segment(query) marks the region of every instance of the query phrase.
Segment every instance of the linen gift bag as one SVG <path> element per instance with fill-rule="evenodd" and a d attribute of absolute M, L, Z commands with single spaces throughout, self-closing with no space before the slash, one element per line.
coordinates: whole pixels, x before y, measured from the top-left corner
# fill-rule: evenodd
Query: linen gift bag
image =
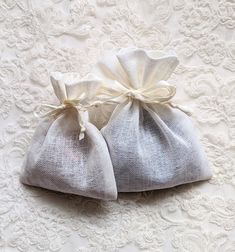
<path fill-rule="evenodd" d="M 159 51 L 147 51 L 139 49 L 126 48 L 116 53 L 108 53 L 97 65 L 94 70 L 95 74 L 103 79 L 104 86 L 100 89 L 99 96 L 101 100 L 105 101 L 118 103 L 111 116 L 107 124 L 103 127 L 101 131 L 108 145 L 109 150 L 113 165 L 117 186 L 119 192 L 128 192 L 141 191 L 165 188 L 196 181 L 209 179 L 212 175 L 204 152 L 195 134 L 195 129 L 188 115 L 181 111 L 183 108 L 172 103 L 171 99 L 176 93 L 175 87 L 167 83 L 166 81 L 174 70 L 178 63 L 176 56 Z"/>
<path fill-rule="evenodd" d="M 21 175 L 21 181 L 25 184 L 42 187 L 48 189 L 90 197 L 108 200 L 112 200 L 117 198 L 117 189 L 111 161 L 105 141 L 97 128 L 88 121 L 86 113 L 81 111 L 91 104 L 93 100 L 100 83 L 94 79 L 80 79 L 79 75 L 75 73 L 71 73 L 63 74 L 55 71 L 51 78 L 54 91 L 61 104 L 58 106 L 51 106 L 53 110 L 47 114 L 45 118 L 40 123 L 35 132 L 23 165 L 23 171 Z"/>

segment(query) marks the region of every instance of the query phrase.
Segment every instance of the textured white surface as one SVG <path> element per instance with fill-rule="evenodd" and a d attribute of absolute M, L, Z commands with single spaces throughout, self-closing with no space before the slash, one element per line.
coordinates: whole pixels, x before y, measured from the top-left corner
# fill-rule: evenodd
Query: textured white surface
<path fill-rule="evenodd" d="M 63 0 L 31 1 L 1 0 L 0 5 L 0 39 L 1 51 L 0 74 L 0 163 L 0 251 L 70 251 L 74 252 L 89 251 L 211 251 L 234 251 L 235 245 L 235 116 L 234 110 L 235 104 L 235 44 L 234 40 L 235 16 L 235 2 L 230 0 L 174 0 L 126 1 L 122 0 L 70 1 Z M 104 202 L 56 193 L 22 186 L 19 182 L 19 173 L 24 154 L 37 122 L 34 114 L 39 103 L 52 103 L 55 99 L 50 86 L 48 72 L 53 71 L 78 71 L 83 76 L 89 71 L 104 50 L 133 45 L 150 49 L 162 49 L 175 48 L 181 63 L 171 79 L 172 83 L 178 86 L 177 98 L 179 102 L 191 106 L 194 110 L 194 119 L 215 174 L 211 181 L 178 187 L 174 189 L 144 193 L 122 194 L 117 202 Z"/>

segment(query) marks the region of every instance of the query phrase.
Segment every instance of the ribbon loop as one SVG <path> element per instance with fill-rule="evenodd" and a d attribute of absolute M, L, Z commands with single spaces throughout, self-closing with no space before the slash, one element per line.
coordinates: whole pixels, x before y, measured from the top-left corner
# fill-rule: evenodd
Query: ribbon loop
<path fill-rule="evenodd" d="M 79 140 L 85 139 L 84 138 L 85 134 L 84 134 L 86 130 L 84 122 L 80 113 L 80 112 L 85 111 L 86 111 L 86 107 L 81 105 L 80 101 L 78 100 L 71 100 L 65 99 L 62 104 L 58 105 L 44 104 L 42 104 L 42 106 L 50 108 L 50 111 L 41 116 L 43 117 L 50 116 L 56 116 L 56 117 L 61 114 L 66 110 L 68 109 L 75 108 L 78 112 L 78 118 L 80 129 L 79 136 Z"/>
<path fill-rule="evenodd" d="M 121 103 L 125 102 L 126 99 L 137 100 L 141 101 L 142 103 L 149 104 L 164 104 L 180 110 L 188 115 L 191 115 L 191 111 L 190 111 L 184 106 L 178 105 L 172 102 L 171 99 L 175 96 L 176 92 L 176 87 L 172 85 L 171 85 L 165 81 L 160 81 L 157 85 L 153 85 L 149 87 L 148 86 L 137 89 L 130 88 L 124 87 L 116 88 L 114 93 L 113 88 L 109 89 L 108 87 L 103 87 L 100 94 L 99 93 L 100 100 L 104 103 Z"/>
<path fill-rule="evenodd" d="M 167 81 L 175 69 L 179 62 L 174 52 L 155 51 L 151 51 L 135 48 L 126 48 L 112 52 L 107 52 L 102 59 L 98 62 L 92 72 L 98 77 L 103 80 L 103 86 L 101 90 L 99 90 L 98 95 L 100 101 L 107 103 L 114 103 L 118 104 L 126 102 L 128 100 L 138 100 L 143 104 L 163 104 L 171 106 L 171 99 L 176 95 L 176 87 L 168 83 Z M 182 106 L 177 106 L 181 111 L 186 112 Z"/>

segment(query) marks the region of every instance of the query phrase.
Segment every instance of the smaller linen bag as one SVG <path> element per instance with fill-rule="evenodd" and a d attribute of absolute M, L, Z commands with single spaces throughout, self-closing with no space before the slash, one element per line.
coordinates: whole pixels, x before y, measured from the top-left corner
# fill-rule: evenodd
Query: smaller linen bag
<path fill-rule="evenodd" d="M 101 131 L 108 145 L 109 150 L 113 165 L 117 186 L 119 192 L 127 192 L 142 191 L 172 187 L 177 185 L 196 181 L 209 179 L 212 175 L 204 152 L 196 136 L 194 127 L 189 117 L 183 111 L 183 107 L 177 105 L 172 103 L 171 99 L 176 93 L 175 87 L 166 82 L 178 64 L 178 58 L 173 54 L 160 51 L 146 51 L 141 49 L 131 48 L 127 48 L 119 51 L 109 53 L 98 63 L 93 72 L 99 77 L 103 79 L 103 86 L 99 92 L 100 100 L 118 104 L 113 111 L 109 120 Z"/>
<path fill-rule="evenodd" d="M 51 80 L 54 91 L 61 104 L 58 106 L 51 106 L 53 110 L 47 114 L 45 118 L 40 122 L 33 137 L 23 164 L 23 170 L 21 176 L 21 182 L 29 185 L 36 186 L 52 190 L 106 200 L 113 200 L 117 198 L 117 190 L 111 161 L 106 143 L 98 129 L 88 121 L 87 112 L 82 112 L 86 106 L 90 106 L 95 96 L 97 90 L 100 84 L 99 80 L 92 78 L 80 79 L 79 75 L 75 73 L 70 73 L 64 74 L 56 72 L 51 75 Z"/>

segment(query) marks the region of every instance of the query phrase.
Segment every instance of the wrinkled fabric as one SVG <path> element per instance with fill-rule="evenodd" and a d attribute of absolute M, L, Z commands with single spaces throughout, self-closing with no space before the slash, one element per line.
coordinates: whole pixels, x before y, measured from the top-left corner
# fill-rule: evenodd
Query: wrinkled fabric
<path fill-rule="evenodd" d="M 83 107 L 88 106 L 92 102 L 99 87 L 100 81 L 89 78 L 81 80 L 79 75 L 75 73 L 63 74 L 57 72 L 52 75 L 51 81 L 56 95 L 62 105 L 55 106 L 55 109 L 50 112 L 39 124 L 33 137 L 23 164 L 23 170 L 21 176 L 21 182 L 25 184 L 36 186 L 52 190 L 106 200 L 113 200 L 117 198 L 117 191 L 113 168 L 106 143 L 98 129 L 92 124 L 88 120 L 87 112 L 78 110 L 77 106 Z M 80 139 L 81 127 L 84 127 L 84 136 Z"/>
<path fill-rule="evenodd" d="M 118 104 L 115 108 L 108 122 L 101 130 L 102 134 L 107 142 L 114 170 L 117 186 L 119 192 L 131 192 L 167 188 L 186 183 L 209 179 L 212 175 L 206 156 L 196 135 L 194 127 L 190 119 L 185 113 L 180 110 L 181 107 L 172 103 L 171 99 L 175 93 L 174 87 L 166 82 L 174 70 L 178 63 L 177 57 L 172 53 L 166 53 L 159 51 L 146 51 L 141 49 L 127 48 L 114 53 L 109 53 L 102 58 L 93 71 L 99 78 L 103 79 L 103 86 L 100 90 L 98 95 L 101 100 L 111 101 Z M 150 90 L 155 93 L 147 92 Z"/>

